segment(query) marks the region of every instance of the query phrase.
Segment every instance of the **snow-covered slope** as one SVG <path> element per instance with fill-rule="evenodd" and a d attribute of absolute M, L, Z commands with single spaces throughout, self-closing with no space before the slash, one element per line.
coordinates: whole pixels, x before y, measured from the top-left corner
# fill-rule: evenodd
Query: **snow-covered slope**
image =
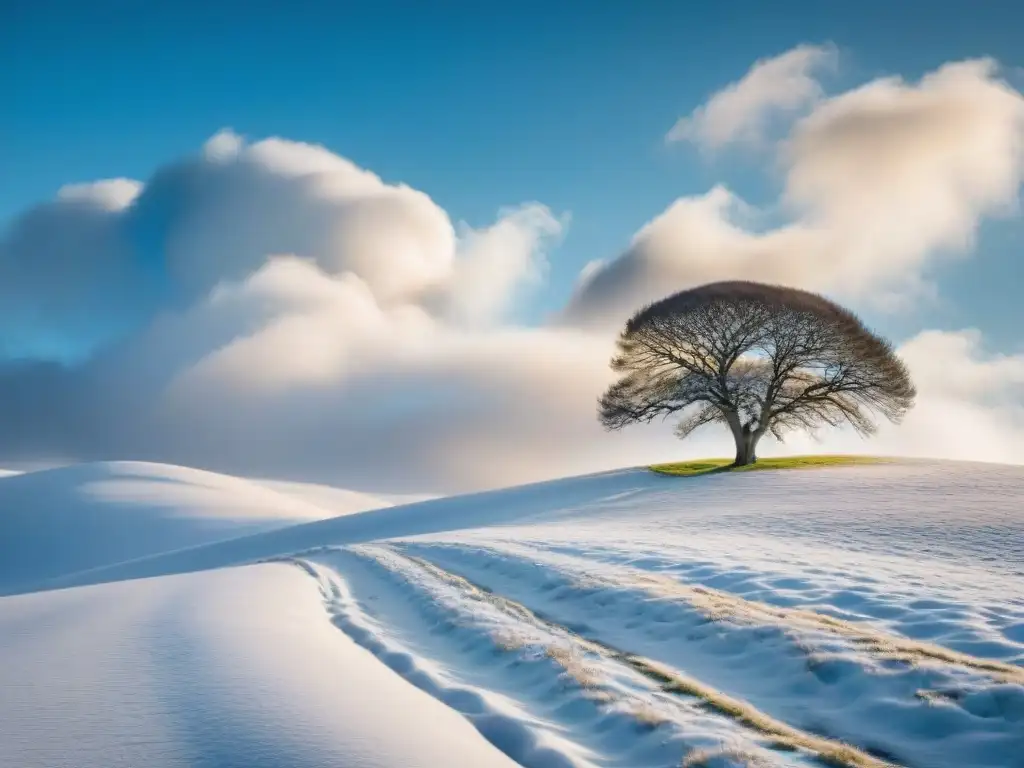
<path fill-rule="evenodd" d="M 435 498 L 437 495 L 423 494 L 367 494 L 337 487 L 314 483 L 258 479 L 250 478 L 254 482 L 288 496 L 306 501 L 328 512 L 333 516 L 382 507 L 413 503 Z"/>
<path fill-rule="evenodd" d="M 286 527 L 58 577 L 48 584 L 61 587 L 158 577 L 151 579 L 0 599 L 0 615 L 11 603 L 173 584 L 204 584 L 206 579 L 253 579 L 254 591 L 208 609 L 229 625 L 256 611 L 268 632 L 329 620 L 337 643 L 359 645 L 396 675 L 456 712 L 499 751 L 526 768 L 573 766 L 832 766 L 948 768 L 1023 768 L 1024 740 L 1024 468 L 977 464 L 905 462 L 866 466 L 673 478 L 629 470 L 365 512 Z M 314 630 L 325 645 L 284 650 L 264 673 L 287 679 L 331 647 L 330 634 Z M 294 574 L 287 589 L 306 595 L 302 617 L 286 611 L 290 599 L 262 598 L 264 574 Z M 263 699 L 276 711 L 302 711 L 298 691 L 281 683 Z M 214 712 L 235 710 L 195 680 L 186 686 Z M 317 749 L 331 762 L 330 745 L 348 736 L 329 735 L 291 764 L 315 764 Z M 277 563 L 184 576 L 170 575 L 255 562 Z M 294 720 L 260 721 L 260 728 L 288 732 Z M 35 699 L 17 711 L 28 719 L 46 703 Z M 167 616 L 167 604 L 155 601 L 146 621 Z M 205 603 L 187 591 L 179 610 Z M 132 647 L 150 637 L 126 626 Z M 323 692 L 320 706 L 330 710 L 334 693 Z M 2 732 L 14 715 L 0 713 Z"/>
<path fill-rule="evenodd" d="M 277 564 L 240 569 L 1 598 L 0 610 L 0 766 L 15 768 L 368 768 L 514 768 L 514 764 L 453 711 L 404 682 L 332 626 L 315 589 L 301 571 Z"/>
<path fill-rule="evenodd" d="M 582 512 L 610 497 L 659 487 L 665 480 L 645 470 L 631 469 L 462 496 L 431 500 L 303 524 L 138 559 L 55 579 L 39 586 L 49 588 L 76 586 L 116 580 L 164 575 L 243 563 L 328 544 L 354 543 L 386 538 L 452 530 L 463 530 L 545 518 L 562 513 Z"/>
<path fill-rule="evenodd" d="M 316 497 L 299 483 L 275 489 L 272 485 L 179 466 L 139 462 L 106 462 L 74 465 L 0 477 L 0 594 L 21 590 L 46 579 L 156 553 L 386 505 L 373 497 L 334 488 L 329 496 L 320 485 L 315 487 Z"/>

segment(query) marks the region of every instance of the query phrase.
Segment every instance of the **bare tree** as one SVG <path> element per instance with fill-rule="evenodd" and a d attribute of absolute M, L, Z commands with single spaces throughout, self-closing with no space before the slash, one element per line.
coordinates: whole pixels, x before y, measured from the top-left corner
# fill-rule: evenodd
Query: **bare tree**
<path fill-rule="evenodd" d="M 905 366 L 888 342 L 869 331 L 854 314 L 819 295 L 791 288 L 740 281 L 712 283 L 675 294 L 637 312 L 622 331 L 611 367 L 622 376 L 599 400 L 599 418 L 608 430 L 685 411 L 676 431 L 683 438 L 704 424 L 726 423 L 736 440 L 735 465 L 755 463 L 757 443 L 767 431 L 780 440 L 787 431 L 849 424 L 864 436 L 876 430 L 871 414 L 878 413 L 897 423 L 913 404 L 916 392 Z"/>

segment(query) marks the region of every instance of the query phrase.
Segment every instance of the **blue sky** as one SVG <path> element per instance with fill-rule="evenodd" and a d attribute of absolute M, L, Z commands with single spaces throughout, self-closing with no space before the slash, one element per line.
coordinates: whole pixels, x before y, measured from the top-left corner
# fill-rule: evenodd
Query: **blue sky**
<path fill-rule="evenodd" d="M 1019 44 L 1024 11 L 1014 2 L 557 2 L 173 2 L 0 2 L 0 463 L 78 459 L 150 459 L 247 475 L 323 481 L 369 490 L 412 491 L 478 488 L 664 459 L 728 453 L 728 435 L 709 430 L 680 445 L 667 425 L 606 434 L 595 419 L 595 401 L 611 380 L 608 361 L 621 320 L 640 304 L 703 281 L 747 277 L 822 291 L 853 307 L 898 347 L 918 387 L 918 403 L 901 425 L 883 425 L 868 451 L 1024 463 L 1024 335 L 1021 331 L 1024 227 L 1018 199 L 1024 176 L 1024 73 Z M 816 444 L 801 438 L 766 451 L 864 451 L 862 439 L 839 428 Z M 666 141 L 683 118 L 682 141 Z"/>
<path fill-rule="evenodd" d="M 193 151 L 222 126 L 254 138 L 276 135 L 323 145 L 394 182 L 402 181 L 427 192 L 455 219 L 482 226 L 503 206 L 536 199 L 573 217 L 566 238 L 552 256 L 548 285 L 522 313 L 534 318 L 561 305 L 583 263 L 620 252 L 634 232 L 678 195 L 700 193 L 722 180 L 754 203 L 772 199 L 773 186 L 756 159 L 709 161 L 689 146 L 666 146 L 661 139 L 673 122 L 722 86 L 739 78 L 754 61 L 803 43 L 832 41 L 842 50 L 842 65 L 826 84 L 835 89 L 892 72 L 912 79 L 946 61 L 986 54 L 1012 69 L 1019 64 L 1019 36 L 1024 10 L 1012 2 L 864 3 L 526 2 L 503 8 L 480 2 L 286 3 L 44 2 L 4 5 L 0 15 L 0 170 L 0 222 L 52 195 L 62 184 L 119 176 L 144 179 L 159 165 Z M 995 222 L 983 226 L 978 258 L 939 267 L 941 300 L 906 315 L 879 316 L 876 322 L 898 337 L 921 327 L 977 326 L 1000 348 L 1018 345 L 1016 287 L 1023 283 L 1020 224 Z"/>

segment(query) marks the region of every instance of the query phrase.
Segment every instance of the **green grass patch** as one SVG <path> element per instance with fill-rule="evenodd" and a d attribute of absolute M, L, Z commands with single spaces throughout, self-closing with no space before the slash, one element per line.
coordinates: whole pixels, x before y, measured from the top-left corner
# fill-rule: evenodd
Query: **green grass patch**
<path fill-rule="evenodd" d="M 755 471 L 781 469 L 792 469 L 885 463 L 887 459 L 879 457 L 854 455 L 806 455 L 759 459 L 755 464 L 733 468 L 731 459 L 703 459 L 691 461 L 651 465 L 650 469 L 658 473 L 675 476 L 694 476 L 727 471 L 732 472 Z"/>

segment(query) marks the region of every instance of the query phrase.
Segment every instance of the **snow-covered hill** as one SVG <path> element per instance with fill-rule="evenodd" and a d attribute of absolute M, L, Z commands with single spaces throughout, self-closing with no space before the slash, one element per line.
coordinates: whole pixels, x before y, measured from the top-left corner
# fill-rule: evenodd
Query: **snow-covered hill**
<path fill-rule="evenodd" d="M 263 768 L 350 766 L 357 768 L 436 768 L 515 768 L 513 764 L 455 712 L 405 682 L 334 628 L 311 581 L 298 569 L 270 565 L 0 598 L 0 765 L 9 768 Z"/>
<path fill-rule="evenodd" d="M 0 594 L 23 590 L 38 582 L 79 571 L 149 555 L 294 524 L 387 505 L 383 500 L 337 488 L 328 496 L 317 486 L 264 483 L 178 466 L 140 462 L 103 462 L 67 466 L 20 474 L 0 475 Z"/>
<path fill-rule="evenodd" d="M 0 598 L 0 688 L 22 692 L 0 708 L 0 731 L 20 736 L 0 743 L 0 764 L 29 765 L 47 721 L 64 734 L 86 727 L 91 748 L 76 753 L 73 743 L 48 742 L 46 765 L 181 765 L 522 765 L 531 768 L 570 766 L 913 766 L 923 768 L 1021 768 L 1024 738 L 1024 468 L 978 464 L 906 462 L 853 467 L 670 478 L 628 470 L 323 519 L 80 570 L 63 567 L 46 585 L 75 588 Z M 59 679 L 67 697 L 34 693 Z M 399 752 L 406 727 L 420 746 Z M 355 715 L 354 689 L 371 700 Z M 106 704 L 85 712 L 90 697 Z"/>

